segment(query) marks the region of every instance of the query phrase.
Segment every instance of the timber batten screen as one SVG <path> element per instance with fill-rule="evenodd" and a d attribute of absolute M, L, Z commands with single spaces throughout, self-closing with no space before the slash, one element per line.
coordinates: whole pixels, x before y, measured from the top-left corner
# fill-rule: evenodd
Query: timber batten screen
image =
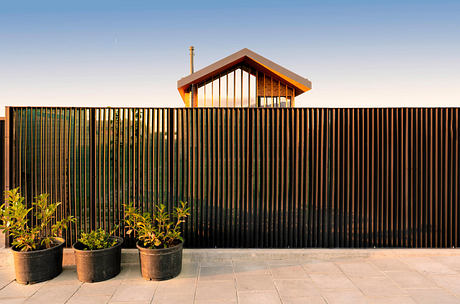
<path fill-rule="evenodd" d="M 341 247 L 346 248 L 372 247 L 449 248 L 459 246 L 459 168 L 459 108 L 389 108 L 385 109 L 257 108 L 31 108 L 7 108 L 6 128 L 9 138 L 6 147 L 9 169 L 5 183 L 11 188 L 20 186 L 28 204 L 38 193 L 49 192 L 53 201 L 63 201 L 56 218 L 71 214 L 79 219 L 66 233 L 67 245 L 72 245 L 80 231 L 100 228 L 111 229 L 123 219 L 123 203 L 133 201 L 144 211 L 152 211 L 156 204 L 164 203 L 170 211 L 180 199 L 190 204 L 191 214 L 183 228 L 187 247 L 211 248 L 249 247 L 262 248 Z M 115 233 L 127 237 L 121 228 Z"/>
<path fill-rule="evenodd" d="M 247 49 L 243 49 L 190 75 L 178 80 L 178 89 L 184 102 L 187 107 L 294 107 L 295 97 L 311 89 L 311 82 L 307 79 L 300 76 L 253 52 Z"/>

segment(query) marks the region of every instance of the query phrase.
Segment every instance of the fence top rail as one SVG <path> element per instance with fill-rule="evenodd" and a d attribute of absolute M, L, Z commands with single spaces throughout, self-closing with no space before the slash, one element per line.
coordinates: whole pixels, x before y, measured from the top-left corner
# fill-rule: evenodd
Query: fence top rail
<path fill-rule="evenodd" d="M 334 110 L 338 110 L 345 109 L 343 110 L 368 109 L 459 109 L 460 105 L 458 106 L 451 106 L 441 107 L 437 106 L 431 107 L 369 107 L 305 107 L 283 108 L 259 107 L 200 107 L 196 108 L 176 107 L 87 107 L 69 106 L 65 107 L 55 106 L 7 106 L 6 109 L 83 109 L 87 110 L 94 109 L 98 110 L 105 109 L 105 110 L 110 109 L 116 110 L 119 109 L 156 109 L 160 110 L 167 109 L 195 110 L 206 109 L 263 109 L 284 110 L 303 109 L 307 109 Z M 5 117 L 0 117 L 0 120 L 5 120 Z"/>

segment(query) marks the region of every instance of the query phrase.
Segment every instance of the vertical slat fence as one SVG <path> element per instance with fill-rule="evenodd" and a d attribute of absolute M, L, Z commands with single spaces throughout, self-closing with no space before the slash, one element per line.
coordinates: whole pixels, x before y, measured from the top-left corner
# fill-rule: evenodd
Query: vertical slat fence
<path fill-rule="evenodd" d="M 56 218 L 71 214 L 79 219 L 66 234 L 68 245 L 75 241 L 80 232 L 101 227 L 111 231 L 123 218 L 123 203 L 132 201 L 142 210 L 152 212 L 155 205 L 163 203 L 171 210 L 181 200 L 190 203 L 191 215 L 183 229 L 187 247 L 241 247 L 274 248 L 334 247 L 353 248 L 382 247 L 457 247 L 460 241 L 458 230 L 459 204 L 459 108 L 385 108 L 381 109 L 265 108 L 50 108 L 9 107 L 7 115 L 9 138 L 6 143 L 10 153 L 4 163 L 8 188 L 19 187 L 29 204 L 40 192 L 49 193 L 52 200 L 62 202 Z M 126 236 L 121 226 L 116 234 Z"/>

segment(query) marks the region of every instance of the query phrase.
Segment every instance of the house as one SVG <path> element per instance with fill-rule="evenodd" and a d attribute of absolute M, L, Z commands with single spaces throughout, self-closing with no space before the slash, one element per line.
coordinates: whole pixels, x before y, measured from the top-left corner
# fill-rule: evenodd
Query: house
<path fill-rule="evenodd" d="M 311 89 L 311 81 L 281 66 L 246 48 L 224 58 L 200 70 L 193 72 L 193 47 L 191 47 L 191 74 L 177 81 L 178 89 L 186 107 L 295 107 L 295 97 Z"/>

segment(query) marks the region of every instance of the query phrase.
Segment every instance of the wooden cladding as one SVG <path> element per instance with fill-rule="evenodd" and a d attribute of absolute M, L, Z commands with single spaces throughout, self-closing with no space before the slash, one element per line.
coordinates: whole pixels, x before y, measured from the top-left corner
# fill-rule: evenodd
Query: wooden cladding
<path fill-rule="evenodd" d="M 196 85 L 196 89 L 192 85 L 194 100 L 193 107 L 290 107 L 294 105 L 295 89 L 283 81 L 249 67 L 243 65 L 239 65 L 227 71 L 210 78 Z"/>
<path fill-rule="evenodd" d="M 28 202 L 38 193 L 49 192 L 53 201 L 63 201 L 57 217 L 72 214 L 79 220 L 67 233 L 68 246 L 76 239 L 79 231 L 99 228 L 112 229 L 123 216 L 122 203 L 133 201 L 143 210 L 151 212 L 155 204 L 164 203 L 171 209 L 180 200 L 190 202 L 191 215 L 183 229 L 187 247 L 242 247 L 275 248 L 334 247 L 352 248 L 369 247 L 459 247 L 459 109 L 393 108 L 388 109 L 226 108 L 137 109 L 115 108 L 13 108 L 7 109 L 10 130 L 9 183 L 10 187 L 20 187 Z M 123 228 L 117 234 L 124 235 Z"/>

